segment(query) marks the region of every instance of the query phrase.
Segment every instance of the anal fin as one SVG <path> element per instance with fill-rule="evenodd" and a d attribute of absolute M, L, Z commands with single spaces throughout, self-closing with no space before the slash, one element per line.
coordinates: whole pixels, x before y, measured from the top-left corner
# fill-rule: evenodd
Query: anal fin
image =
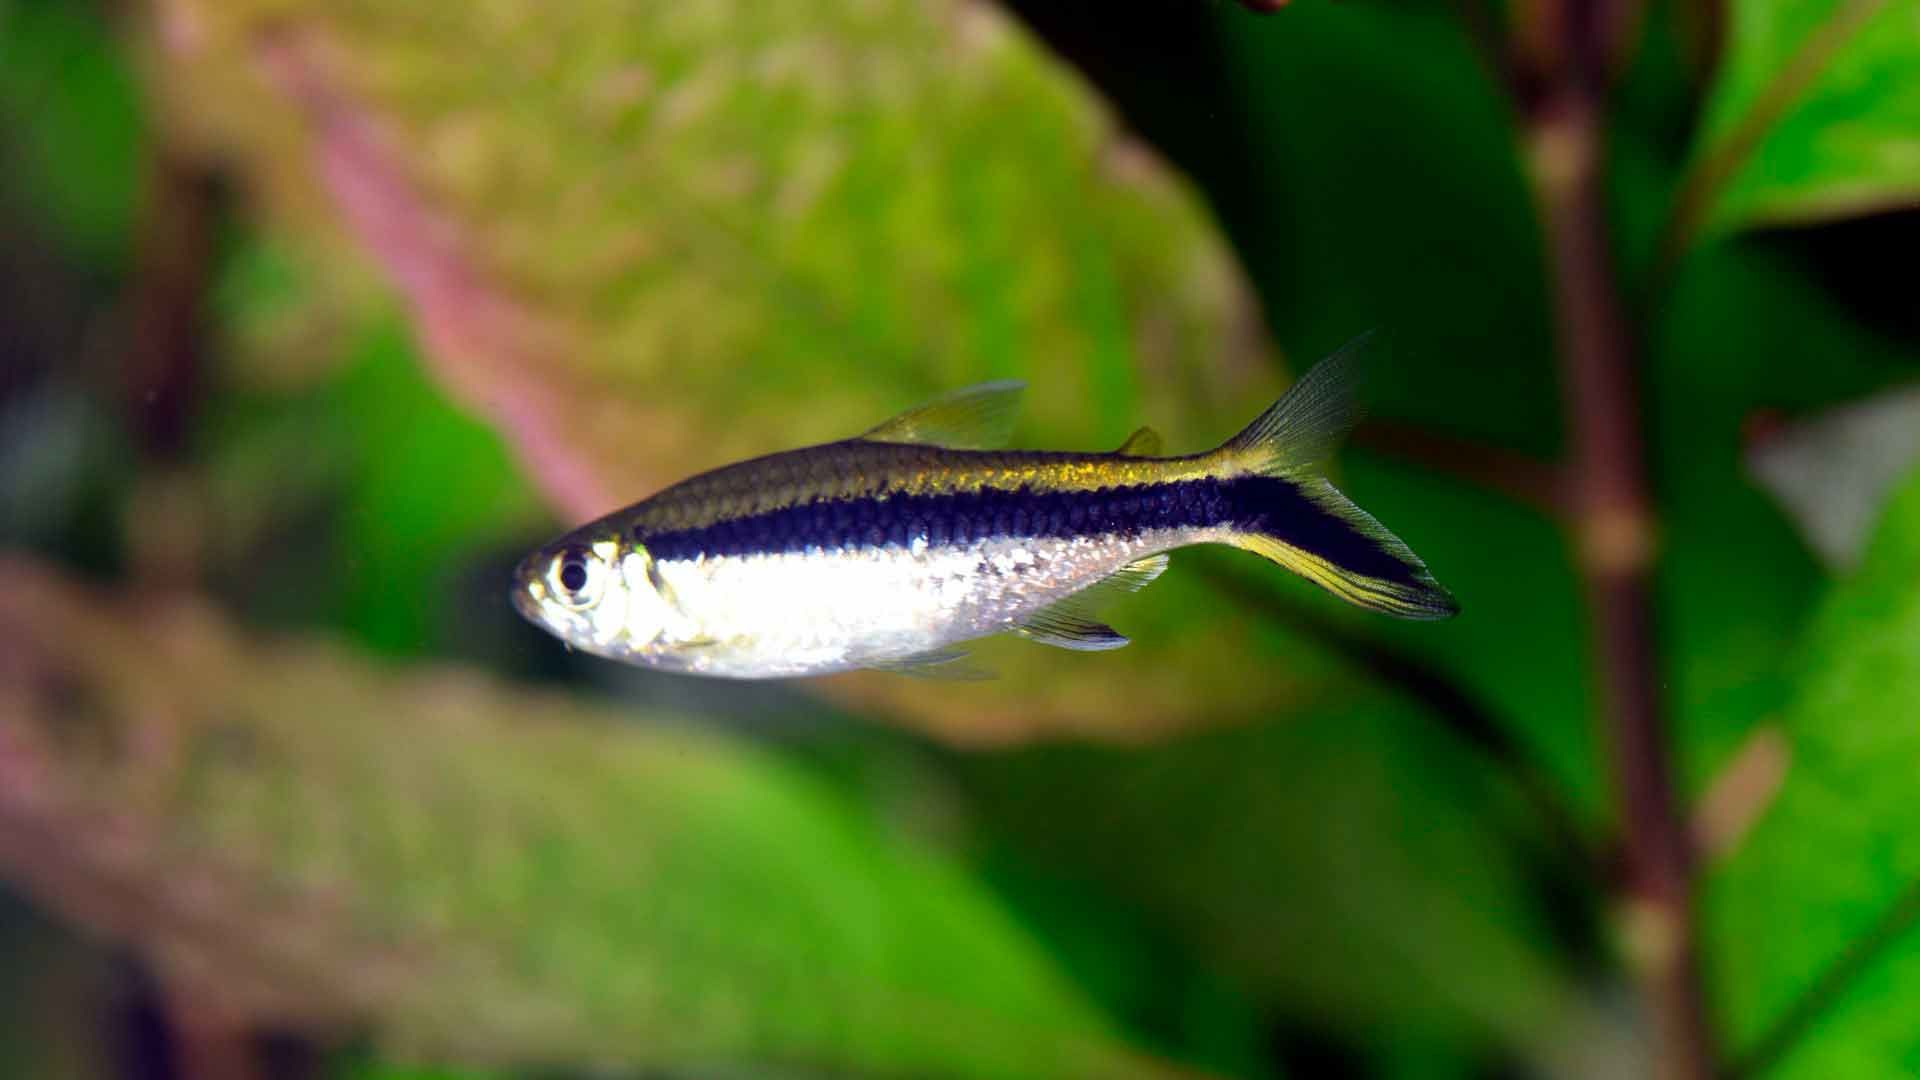
<path fill-rule="evenodd" d="M 873 669 L 922 678 L 945 681 L 980 681 L 994 678 L 993 672 L 966 661 L 969 654 L 966 650 L 949 647 L 868 662 L 865 666 Z"/>
<path fill-rule="evenodd" d="M 1128 564 L 1089 586 L 1039 610 L 1015 627 L 1013 632 L 1039 643 L 1081 651 L 1105 651 L 1126 646 L 1130 640 L 1094 617 L 1097 610 L 1117 595 L 1137 591 L 1158 577 L 1167 567 L 1169 559 L 1164 552 Z"/>
<path fill-rule="evenodd" d="M 1040 610 L 1015 628 L 1014 632 L 1036 642 L 1079 651 L 1104 651 L 1126 646 L 1130 640 L 1108 626 L 1092 619 L 1074 608 L 1070 598 Z"/>

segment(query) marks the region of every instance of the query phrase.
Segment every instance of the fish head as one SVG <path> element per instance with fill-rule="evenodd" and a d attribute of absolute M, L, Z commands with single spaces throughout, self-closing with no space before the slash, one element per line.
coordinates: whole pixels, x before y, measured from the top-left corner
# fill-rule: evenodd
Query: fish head
<path fill-rule="evenodd" d="M 658 648 L 673 614 L 662 595 L 652 559 L 641 544 L 623 540 L 615 530 L 597 531 L 590 526 L 531 553 L 517 567 L 511 596 L 519 613 L 572 647 L 606 657 L 644 664 Z"/>

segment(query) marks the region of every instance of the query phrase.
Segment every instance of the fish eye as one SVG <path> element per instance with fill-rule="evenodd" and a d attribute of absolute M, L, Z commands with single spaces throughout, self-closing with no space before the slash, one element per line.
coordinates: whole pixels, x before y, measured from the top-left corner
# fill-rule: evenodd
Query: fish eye
<path fill-rule="evenodd" d="M 592 601 L 599 588 L 602 567 L 593 553 L 583 547 L 573 546 L 562 551 L 555 559 L 551 573 L 561 599 L 570 605 L 583 606 Z"/>

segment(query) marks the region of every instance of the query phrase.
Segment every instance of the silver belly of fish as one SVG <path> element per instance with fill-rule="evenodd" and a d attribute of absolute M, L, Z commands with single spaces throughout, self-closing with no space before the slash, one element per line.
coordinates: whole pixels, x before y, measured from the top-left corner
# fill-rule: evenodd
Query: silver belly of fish
<path fill-rule="evenodd" d="M 657 571 L 686 619 L 685 638 L 650 659 L 646 642 L 629 643 L 638 662 L 696 673 L 737 677 L 781 677 L 872 667 L 933 670 L 958 655 L 950 646 L 1008 630 L 1018 631 L 1038 613 L 1150 556 L 1205 539 L 1177 529 L 1126 535 L 992 538 L 965 545 L 935 546 L 924 544 L 749 554 L 659 562 Z M 1080 647 L 1105 648 L 1126 642 L 1117 636 Z M 1140 582 L 1159 572 L 1160 561 Z"/>

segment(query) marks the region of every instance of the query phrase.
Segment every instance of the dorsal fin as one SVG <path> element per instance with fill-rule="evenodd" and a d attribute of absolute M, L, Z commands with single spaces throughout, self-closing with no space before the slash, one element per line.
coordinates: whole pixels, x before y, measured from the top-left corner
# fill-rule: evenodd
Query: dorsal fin
<path fill-rule="evenodd" d="M 1095 613 L 1117 595 L 1138 591 L 1159 576 L 1167 568 L 1169 557 L 1162 552 L 1130 563 L 1097 582 L 1036 612 L 1015 628 L 1014 632 L 1037 642 L 1080 651 L 1102 651 L 1122 647 L 1130 640 L 1098 620 Z"/>
<path fill-rule="evenodd" d="M 1274 404 L 1216 452 L 1235 461 L 1239 470 L 1273 476 L 1313 475 L 1357 421 L 1360 413 L 1355 391 L 1360 377 L 1360 354 L 1374 337 L 1371 331 L 1358 336 L 1300 377 Z"/>
<path fill-rule="evenodd" d="M 1120 456 L 1141 457 L 1157 457 L 1162 453 L 1163 442 L 1160 434 L 1151 427 L 1142 426 L 1130 435 L 1113 453 Z"/>
<path fill-rule="evenodd" d="M 996 449 L 1006 445 L 1011 436 L 1020 395 L 1026 384 L 1013 379 L 978 384 L 951 393 L 887 420 L 859 437 L 870 442 L 919 444 L 954 449 Z"/>

